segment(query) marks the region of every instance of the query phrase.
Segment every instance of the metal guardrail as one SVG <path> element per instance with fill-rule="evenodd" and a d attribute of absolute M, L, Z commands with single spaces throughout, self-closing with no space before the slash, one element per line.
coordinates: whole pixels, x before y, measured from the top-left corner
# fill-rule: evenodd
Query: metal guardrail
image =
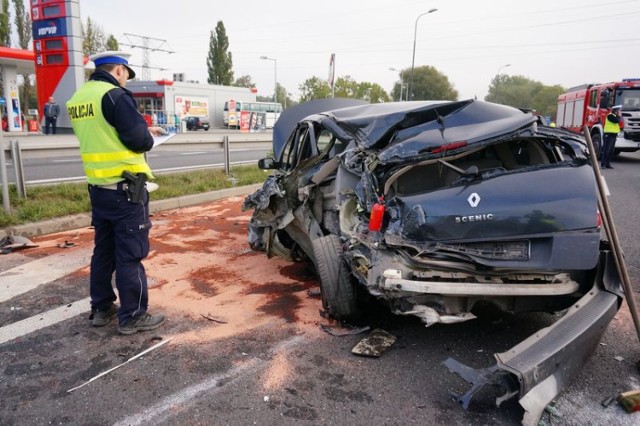
<path fill-rule="evenodd" d="M 26 198 L 26 185 L 24 177 L 24 171 L 19 141 L 17 140 L 9 140 L 9 148 L 10 156 L 14 166 L 15 179 L 17 192 L 20 198 Z M 2 145 L 0 148 L 0 173 L 2 188 L 3 209 L 8 213 L 10 212 L 9 183 L 6 164 L 7 157 L 5 151 L 5 145 L 4 141 L 0 136 L 0 144 Z"/>
<path fill-rule="evenodd" d="M 163 144 L 155 148 L 156 151 L 197 151 L 211 149 L 225 149 L 225 139 L 232 146 L 241 146 L 245 148 L 261 148 L 270 149 L 272 145 L 272 138 L 270 133 L 256 134 L 236 134 L 232 135 L 218 134 L 208 134 L 208 135 L 186 133 L 177 135 Z M 24 138 L 24 143 L 21 143 L 22 154 L 24 159 L 60 157 L 67 156 L 79 156 L 79 144 L 74 135 L 65 135 L 66 137 L 59 136 L 55 138 L 39 137 L 33 141 L 37 137 Z"/>
<path fill-rule="evenodd" d="M 42 135 L 23 137 L 16 135 L 18 139 L 12 139 L 5 144 L 0 133 L 0 179 L 1 177 L 3 207 L 6 212 L 10 211 L 9 194 L 9 185 L 15 183 L 19 197 L 26 197 L 26 180 L 24 174 L 23 159 L 35 159 L 71 156 L 79 156 L 79 143 L 74 135 L 66 135 L 46 136 Z M 223 150 L 224 158 L 225 174 L 230 177 L 231 147 L 237 147 L 270 150 L 272 146 L 272 133 L 245 134 L 197 133 L 181 133 L 161 145 L 155 147 L 153 151 L 181 151 Z M 12 160 L 15 177 L 15 181 L 10 181 L 7 172 L 7 157 Z"/>

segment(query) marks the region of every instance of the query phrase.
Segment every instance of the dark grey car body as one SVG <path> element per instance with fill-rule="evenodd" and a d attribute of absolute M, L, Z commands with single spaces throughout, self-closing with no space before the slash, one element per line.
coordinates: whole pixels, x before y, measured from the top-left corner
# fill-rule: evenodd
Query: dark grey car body
<path fill-rule="evenodd" d="M 518 395 L 532 422 L 591 352 L 620 305 L 619 279 L 600 234 L 595 181 L 583 140 L 563 130 L 539 127 L 534 116 L 510 107 L 471 100 L 456 102 L 411 102 L 349 106 L 348 100 L 319 100 L 284 113 L 274 129 L 274 160 L 261 160 L 261 167 L 276 169 L 261 189 L 247 198 L 244 207 L 255 209 L 250 225 L 249 240 L 252 248 L 291 260 L 310 258 L 319 272 L 324 308 L 335 317 L 349 317 L 357 312 L 357 289 L 366 289 L 368 293 L 387 302 L 394 313 L 419 316 L 426 324 L 461 322 L 475 317 L 471 311 L 480 302 L 489 302 L 507 312 L 568 310 L 560 321 L 503 354 L 496 354 L 497 365 L 487 370 L 473 370 L 449 359 L 446 365 L 474 384 L 474 388 L 459 401 L 466 406 L 474 392 L 487 383 L 505 387 L 505 398 Z M 380 228 L 374 225 L 374 211 L 384 211 Z"/>

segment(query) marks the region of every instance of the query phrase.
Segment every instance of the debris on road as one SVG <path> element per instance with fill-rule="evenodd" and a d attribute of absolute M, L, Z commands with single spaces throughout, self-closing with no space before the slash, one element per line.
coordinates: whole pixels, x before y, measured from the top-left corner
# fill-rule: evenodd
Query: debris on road
<path fill-rule="evenodd" d="M 225 324 L 228 322 L 223 320 L 216 317 L 214 317 L 209 314 L 201 314 L 202 317 L 210 321 L 218 323 Z"/>
<path fill-rule="evenodd" d="M 16 250 L 39 247 L 27 238 L 20 236 L 8 235 L 1 239 L 0 240 L 0 254 L 7 254 L 11 253 Z"/>
<path fill-rule="evenodd" d="M 622 392 L 618 397 L 618 401 L 628 413 L 632 413 L 640 410 L 640 390 L 631 390 L 633 391 Z"/>
<path fill-rule="evenodd" d="M 610 397 L 608 397 L 601 402 L 601 405 L 605 408 L 609 407 L 612 402 L 616 400 L 616 397 L 614 396 Z"/>
<path fill-rule="evenodd" d="M 57 247 L 60 248 L 66 249 L 67 248 L 75 247 L 76 245 L 76 244 L 70 241 L 66 240 L 62 243 L 57 244 Z"/>
<path fill-rule="evenodd" d="M 344 326 L 340 327 L 335 327 L 324 324 L 320 325 L 321 330 L 333 336 L 340 337 L 359 334 L 366 331 L 370 330 L 369 326 L 358 327 L 345 324 Z"/>
<path fill-rule="evenodd" d="M 379 357 L 391 347 L 396 342 L 396 337 L 381 329 L 374 329 L 370 334 L 355 345 L 352 349 L 352 354 L 371 357 Z"/>

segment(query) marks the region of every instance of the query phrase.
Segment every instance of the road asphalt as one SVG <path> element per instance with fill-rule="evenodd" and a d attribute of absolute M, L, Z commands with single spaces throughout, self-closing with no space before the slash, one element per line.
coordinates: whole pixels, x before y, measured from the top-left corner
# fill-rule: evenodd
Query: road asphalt
<path fill-rule="evenodd" d="M 91 214 L 89 213 L 75 215 L 62 217 L 39 222 L 29 223 L 14 226 L 10 226 L 0 230 L 0 240 L 8 235 L 21 236 L 29 238 L 86 227 L 90 226 L 91 222 Z M 152 201 L 150 201 L 150 214 L 165 210 L 176 209 L 231 197 L 247 195 L 261 187 L 262 183 L 252 185 L 230 188 L 198 194 L 187 195 L 175 198 Z"/>

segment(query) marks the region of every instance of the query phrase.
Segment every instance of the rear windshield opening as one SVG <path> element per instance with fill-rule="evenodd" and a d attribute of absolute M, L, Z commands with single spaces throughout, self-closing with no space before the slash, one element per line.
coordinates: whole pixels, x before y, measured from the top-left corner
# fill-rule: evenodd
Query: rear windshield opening
<path fill-rule="evenodd" d="M 474 174 L 477 168 L 477 176 L 485 178 L 515 171 L 521 171 L 530 168 L 553 164 L 563 160 L 560 151 L 548 148 L 541 139 L 527 138 L 529 139 L 517 139 L 491 145 L 462 157 L 444 160 L 454 168 L 438 162 L 416 166 L 407 171 L 398 178 L 394 185 L 396 194 L 407 195 L 439 189 L 455 185 L 462 175 L 461 170 Z"/>

